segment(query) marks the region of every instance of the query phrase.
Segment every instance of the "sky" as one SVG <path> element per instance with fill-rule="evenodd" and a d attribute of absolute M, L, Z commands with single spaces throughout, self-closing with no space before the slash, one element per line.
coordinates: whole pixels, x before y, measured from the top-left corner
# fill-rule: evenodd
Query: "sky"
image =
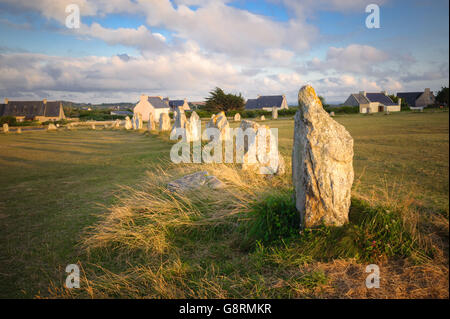
<path fill-rule="evenodd" d="M 298 91 L 304 84 L 309 84 L 330 103 L 343 103 L 349 94 L 361 91 L 395 93 L 409 91 L 423 91 L 424 87 L 436 91 L 449 84 L 449 1 L 441 0 L 236 0 L 0 0 L 0 98 L 15 100 L 43 99 L 93 103 L 134 102 L 143 94 L 195 101 L 202 101 L 216 86 L 235 94 L 241 93 L 245 99 L 263 95 L 285 94 L 289 105 L 296 105 Z M 378 4 L 381 24 L 379 28 L 367 28 L 366 19 L 371 13 L 365 12 L 368 4 Z M 80 12 L 80 28 L 67 28 L 66 6 L 76 4 Z"/>

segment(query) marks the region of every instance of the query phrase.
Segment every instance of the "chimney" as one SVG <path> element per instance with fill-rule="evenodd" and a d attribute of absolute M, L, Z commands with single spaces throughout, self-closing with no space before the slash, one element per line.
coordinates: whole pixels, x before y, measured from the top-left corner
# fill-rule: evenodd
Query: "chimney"
<path fill-rule="evenodd" d="M 4 104 L 8 104 L 9 101 L 8 98 L 5 98 L 4 100 Z"/>
<path fill-rule="evenodd" d="M 47 104 L 47 99 L 43 99 L 43 103 L 46 104 Z"/>
<path fill-rule="evenodd" d="M 146 94 L 141 94 L 140 99 L 142 101 L 148 99 L 148 96 L 144 95 Z"/>
<path fill-rule="evenodd" d="M 360 91 L 359 94 L 365 96 L 366 96 L 366 91 Z"/>
<path fill-rule="evenodd" d="M 430 94 L 430 88 L 425 88 L 424 92 L 428 94 Z"/>
<path fill-rule="evenodd" d="M 381 93 L 385 95 L 386 97 L 387 95 L 387 91 L 381 91 Z"/>

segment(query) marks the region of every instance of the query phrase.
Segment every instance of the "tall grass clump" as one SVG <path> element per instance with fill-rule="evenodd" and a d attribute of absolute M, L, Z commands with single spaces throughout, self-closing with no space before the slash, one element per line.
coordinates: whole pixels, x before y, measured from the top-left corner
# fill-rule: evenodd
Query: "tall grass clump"
<path fill-rule="evenodd" d="M 291 192 L 287 191 L 284 191 L 279 193 L 269 195 L 262 200 L 257 201 L 251 209 L 249 213 L 249 216 L 252 220 L 248 230 L 248 238 L 251 239 L 253 238 L 264 243 L 268 243 L 281 240 L 284 240 L 292 237 L 298 235 L 300 224 L 300 216 L 295 207 L 294 199 Z"/>
<path fill-rule="evenodd" d="M 244 226 L 245 239 L 244 243 L 248 245 L 263 245 L 269 248 L 285 244 L 295 248 L 296 254 L 304 256 L 304 260 L 328 260 L 338 258 L 353 258 L 362 262 L 379 260 L 380 258 L 391 257 L 403 258 L 412 256 L 424 260 L 431 254 L 420 249 L 417 240 L 405 225 L 399 213 L 380 206 L 373 207 L 360 200 L 353 199 L 349 216 L 349 223 L 341 227 L 322 226 L 301 230 L 299 216 L 291 193 L 287 192 L 276 195 L 270 195 L 254 204 L 249 213 L 250 223 Z"/>

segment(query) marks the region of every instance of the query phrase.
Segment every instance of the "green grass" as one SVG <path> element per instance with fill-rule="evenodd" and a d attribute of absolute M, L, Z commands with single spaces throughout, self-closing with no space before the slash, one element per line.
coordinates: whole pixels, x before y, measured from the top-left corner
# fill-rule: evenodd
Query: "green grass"
<path fill-rule="evenodd" d="M 397 260 L 429 265 L 437 281 L 419 280 L 419 289 L 414 283 L 394 281 L 401 291 L 424 291 L 425 296 L 445 296 L 445 292 L 431 290 L 444 285 L 448 297 L 448 246 L 443 245 L 443 261 L 434 255 L 436 246 L 427 246 L 429 242 L 441 238 L 448 243 L 448 112 L 420 113 L 406 112 L 388 115 L 339 115 L 334 118 L 349 130 L 355 141 L 355 179 L 350 223 L 342 228 L 319 228 L 298 233 L 286 226 L 297 223 L 289 194 L 290 176 L 270 179 L 248 176 L 232 168 L 225 167 L 186 165 L 155 167 L 156 163 L 168 161 L 170 146 L 168 139 L 134 132 L 102 130 L 97 131 L 83 130 L 0 135 L 0 228 L 0 297 L 68 296 L 73 297 L 235 297 L 239 298 L 280 297 L 304 298 L 334 296 L 329 290 L 351 295 L 337 284 L 342 275 L 355 267 L 352 263 L 381 262 L 380 255 L 387 258 L 389 267 Z M 177 176 L 204 168 L 228 183 L 229 189 L 217 192 L 203 191 L 188 197 L 170 195 L 164 191 L 167 181 Z M 264 123 L 279 128 L 280 151 L 289 160 L 292 146 L 293 122 L 292 117 Z M 77 262 L 83 267 L 83 289 L 69 292 L 62 289 L 67 264 Z M 418 267 L 402 269 L 406 275 L 409 270 L 418 277 Z M 387 289 L 381 297 L 394 296 Z M 416 226 L 414 213 L 421 214 Z"/>
<path fill-rule="evenodd" d="M 45 132 L 46 131 L 17 134 L 0 135 L 0 221 L 0 242 L 0 297 L 32 297 L 40 291 L 46 294 L 49 281 L 60 277 L 67 264 L 77 262 L 79 253 L 76 245 L 80 240 L 84 228 L 98 221 L 98 215 L 105 210 L 101 205 L 109 206 L 116 202 L 115 196 L 121 193 L 119 185 L 134 185 L 142 180 L 148 164 L 167 159 L 170 146 L 156 137 L 149 137 L 122 131 L 101 131 L 77 130 L 75 131 Z"/>
<path fill-rule="evenodd" d="M 359 193 L 379 198 L 385 201 L 387 196 L 395 198 L 403 198 L 408 197 L 415 201 L 417 205 L 425 209 L 444 211 L 448 212 L 449 203 L 448 199 L 449 189 L 448 177 L 449 167 L 449 119 L 448 112 L 441 112 L 419 113 L 410 112 L 392 113 L 390 115 L 376 114 L 370 116 L 358 114 L 354 115 L 336 115 L 335 120 L 344 125 L 354 139 L 354 160 L 355 180 L 354 189 Z M 291 119 L 281 119 L 274 121 L 265 121 L 269 126 L 278 128 L 280 149 L 283 155 L 290 158 L 291 154 L 293 133 Z"/>

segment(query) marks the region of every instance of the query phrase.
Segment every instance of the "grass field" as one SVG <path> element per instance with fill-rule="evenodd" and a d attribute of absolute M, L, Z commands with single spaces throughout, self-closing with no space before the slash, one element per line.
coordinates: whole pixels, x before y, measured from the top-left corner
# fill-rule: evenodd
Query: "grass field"
<path fill-rule="evenodd" d="M 431 113 L 402 113 L 387 115 L 344 115 L 334 118 L 347 128 L 355 140 L 354 216 L 363 212 L 370 215 L 378 205 L 398 212 L 404 227 L 397 237 L 389 237 L 393 244 L 401 241 L 405 226 L 416 243 L 413 254 L 388 256 L 381 254 L 376 259 L 382 270 L 382 289 L 368 291 L 364 286 L 365 265 L 370 261 L 363 258 L 359 247 L 352 254 L 339 248 L 354 247 L 344 242 L 363 226 L 354 220 L 342 233 L 333 229 L 325 229 L 311 235 L 303 234 L 280 243 L 263 243 L 248 237 L 253 220 L 247 213 L 259 207 L 263 210 L 290 209 L 285 200 L 254 206 L 269 194 L 276 194 L 289 199 L 290 175 L 270 180 L 241 173 L 236 168 L 217 165 L 167 165 L 171 145 L 165 137 L 133 132 L 104 130 L 98 131 L 84 130 L 0 135 L 0 228 L 0 297 L 206 297 L 256 298 L 261 297 L 321 298 L 448 297 L 448 182 L 449 134 L 448 112 Z M 178 175 L 205 169 L 227 182 L 228 190 L 220 192 L 206 190 L 188 197 L 172 195 L 165 191 L 166 182 Z M 293 119 L 266 121 L 269 126 L 279 128 L 280 150 L 289 162 L 293 132 Z M 82 288 L 77 290 L 63 289 L 66 264 L 79 263 L 83 269 Z M 389 219 L 382 226 L 392 225 Z"/>

